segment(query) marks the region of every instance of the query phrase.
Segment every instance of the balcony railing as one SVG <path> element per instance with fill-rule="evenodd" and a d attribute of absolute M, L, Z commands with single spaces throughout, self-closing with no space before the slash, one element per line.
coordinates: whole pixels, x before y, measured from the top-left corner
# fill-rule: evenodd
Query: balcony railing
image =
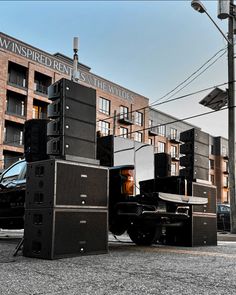
<path fill-rule="evenodd" d="M 15 86 L 23 88 L 26 88 L 26 78 L 25 80 L 24 76 L 20 75 L 14 75 L 10 73 L 9 76 L 8 83 Z"/>
<path fill-rule="evenodd" d="M 22 146 L 23 144 L 23 137 L 22 139 L 19 135 L 15 135 L 11 136 L 6 135 L 4 140 L 4 144 L 6 145 L 17 146 Z"/>
<path fill-rule="evenodd" d="M 35 84 L 35 92 L 41 93 L 47 95 L 48 93 L 48 87 L 44 85 L 36 83 Z"/>
<path fill-rule="evenodd" d="M 128 125 L 133 125 L 134 123 L 133 117 L 131 115 L 125 114 L 119 114 L 119 115 L 118 119 L 120 123 Z"/>
<path fill-rule="evenodd" d="M 11 104 L 11 107 L 7 107 L 6 112 L 6 114 L 17 116 L 23 117 L 25 116 L 25 112 L 24 108 L 21 107 L 23 106 L 16 105 L 12 106 Z"/>
<path fill-rule="evenodd" d="M 47 119 L 47 112 L 40 112 L 33 110 L 33 116 L 32 114 L 33 119 Z"/>
<path fill-rule="evenodd" d="M 168 138 L 170 142 L 175 143 L 179 143 L 180 141 L 180 137 L 177 135 L 170 135 Z"/>
<path fill-rule="evenodd" d="M 149 134 L 149 135 L 156 136 L 158 135 L 158 131 L 157 128 L 151 127 L 150 126 L 148 130 Z"/>

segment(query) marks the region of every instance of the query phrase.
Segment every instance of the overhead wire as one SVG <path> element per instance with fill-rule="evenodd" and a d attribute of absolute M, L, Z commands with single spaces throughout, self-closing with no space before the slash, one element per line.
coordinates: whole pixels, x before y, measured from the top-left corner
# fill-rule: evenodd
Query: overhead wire
<path fill-rule="evenodd" d="M 172 95 L 174 95 L 186 87 L 198 77 L 202 74 L 210 67 L 222 57 L 227 51 L 227 50 L 225 47 L 221 49 L 216 53 L 201 66 L 193 73 L 182 82 L 179 84 L 173 89 L 166 94 L 152 103 L 150 104 L 152 105 L 168 96 L 168 95 L 172 93 L 186 82 L 190 79 L 202 69 L 206 65 L 213 59 L 221 52 L 224 51 L 221 55 L 206 68 L 202 71 L 193 79 L 186 85 L 175 93 Z"/>
<path fill-rule="evenodd" d="M 228 105 L 227 107 L 222 108 L 218 110 L 214 110 L 199 114 L 194 115 L 180 119 L 177 119 L 166 123 L 160 124 L 154 126 L 148 127 L 133 131 L 126 133 L 129 134 L 127 135 L 132 134 L 136 132 L 139 132 L 152 129 L 158 127 L 164 126 L 179 122 L 183 122 L 187 120 L 193 119 L 199 117 L 207 115 L 221 111 L 228 109 Z M 117 137 L 124 136 L 122 135 L 117 135 Z M 235 108 L 235 107 L 236 106 L 232 107 Z"/>
<path fill-rule="evenodd" d="M 206 65 L 217 56 L 220 52 L 224 51 L 221 55 L 206 68 L 202 71 L 194 78 L 179 90 L 173 94 L 170 98 L 174 96 L 174 95 L 178 93 L 186 87 L 201 75 L 214 64 L 227 52 L 226 48 L 224 47 L 218 51 L 209 59 L 193 73 L 182 82 L 179 84 L 173 89 L 163 96 L 159 98 L 152 103 L 147 106 L 130 111 L 128 114 L 131 114 L 135 112 L 147 109 L 150 107 L 157 106 L 159 105 L 158 102 L 173 92 L 178 88 L 181 86 L 196 74 Z M 112 116 L 106 117 L 102 119 L 97 120 L 97 122 L 102 121 L 113 119 L 117 117 L 118 115 L 114 116 Z M 221 86 L 228 83 L 224 83 L 211 87 L 207 88 L 206 90 Z M 192 95 L 191 93 L 188 95 Z"/>

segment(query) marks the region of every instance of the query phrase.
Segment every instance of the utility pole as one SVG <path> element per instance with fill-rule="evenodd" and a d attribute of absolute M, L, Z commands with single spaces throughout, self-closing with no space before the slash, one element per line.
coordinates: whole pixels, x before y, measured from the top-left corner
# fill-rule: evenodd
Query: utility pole
<path fill-rule="evenodd" d="M 228 39 L 225 35 L 208 13 L 206 9 L 200 0 L 192 0 L 191 5 L 195 10 L 201 13 L 206 13 L 209 18 L 217 28 L 227 42 L 228 54 L 228 154 L 229 158 L 228 162 L 229 170 L 229 182 L 230 204 L 231 226 L 231 233 L 236 233 L 236 216 L 235 183 L 235 81 L 234 83 L 235 77 L 234 52 L 234 25 L 236 13 L 235 14 L 236 8 L 235 10 L 234 0 L 218 0 L 218 5 L 219 11 L 218 18 L 223 19 L 228 18 Z"/>
<path fill-rule="evenodd" d="M 234 53 L 234 21 L 235 15 L 234 17 L 235 11 L 234 0 L 230 0 L 230 13 L 228 19 L 228 40 L 229 38 L 228 47 L 228 138 L 229 168 L 229 187 L 230 199 L 231 221 L 231 233 L 236 233 L 236 212 L 235 189 L 235 87 L 234 82 L 235 78 Z"/>

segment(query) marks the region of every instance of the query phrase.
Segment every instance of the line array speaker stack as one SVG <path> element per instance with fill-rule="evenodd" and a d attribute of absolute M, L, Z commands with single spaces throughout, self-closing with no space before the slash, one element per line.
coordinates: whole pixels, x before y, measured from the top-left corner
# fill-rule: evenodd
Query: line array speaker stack
<path fill-rule="evenodd" d="M 52 159 L 48 160 L 28 163 L 27 170 L 26 203 L 23 256 L 39 258 L 52 259 L 87 254 L 96 254 L 107 253 L 108 249 L 108 169 L 103 167 L 61 160 Z"/>
<path fill-rule="evenodd" d="M 180 176 L 184 176 L 189 180 L 199 179 L 209 181 L 209 134 L 194 128 L 180 133 L 180 140 L 185 143 L 180 145 L 180 153 L 186 155 L 181 157 L 180 158 L 180 165 L 186 167 L 180 170 Z"/>
<path fill-rule="evenodd" d="M 86 162 L 91 162 L 92 159 L 96 160 L 96 90 L 63 78 L 49 87 L 49 98 L 52 102 L 48 107 L 48 118 L 53 119 L 48 123 L 47 130 L 47 135 L 50 139 L 47 143 L 47 154 L 63 159 L 81 162 L 83 157 Z"/>

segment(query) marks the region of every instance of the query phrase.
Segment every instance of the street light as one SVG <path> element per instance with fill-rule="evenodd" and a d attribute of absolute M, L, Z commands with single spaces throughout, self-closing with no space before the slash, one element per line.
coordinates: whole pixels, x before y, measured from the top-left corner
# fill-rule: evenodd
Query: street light
<path fill-rule="evenodd" d="M 235 105 L 235 89 L 234 82 L 235 78 L 234 55 L 234 27 L 235 9 L 234 0 L 230 0 L 226 1 L 218 0 L 220 8 L 227 7 L 227 10 L 225 14 L 221 12 L 221 14 L 217 16 L 222 19 L 228 17 L 228 39 L 225 35 L 208 13 L 206 9 L 203 5 L 200 0 L 192 0 L 191 5 L 195 10 L 201 13 L 206 13 L 207 15 L 217 28 L 223 36 L 227 42 L 228 46 L 228 140 L 229 162 L 229 185 L 230 199 L 231 221 L 231 233 L 236 233 L 236 211 L 235 188 L 235 113 L 234 109 Z"/>

